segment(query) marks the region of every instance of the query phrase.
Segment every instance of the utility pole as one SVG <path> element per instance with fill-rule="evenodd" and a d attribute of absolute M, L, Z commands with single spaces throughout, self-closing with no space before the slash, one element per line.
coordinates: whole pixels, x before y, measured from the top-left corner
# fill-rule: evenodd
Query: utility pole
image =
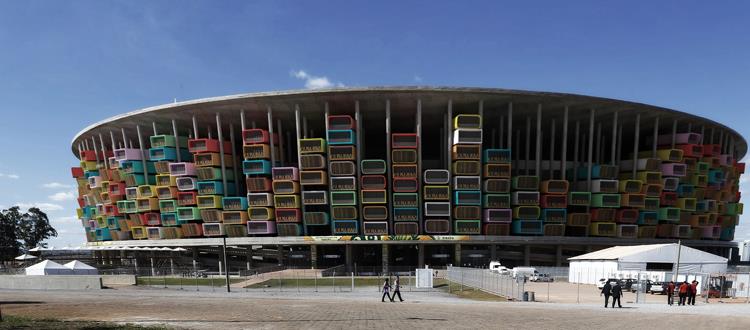
<path fill-rule="evenodd" d="M 229 271 L 230 269 L 227 261 L 226 242 L 226 237 L 222 237 L 223 241 L 223 261 L 225 269 L 225 275 L 227 292 L 231 292 L 230 283 L 230 278 Z"/>
<path fill-rule="evenodd" d="M 678 240 L 678 252 L 677 256 L 676 265 L 673 275 L 673 279 L 671 279 L 675 282 L 677 282 L 677 278 L 678 276 L 680 263 L 681 251 L 681 240 Z"/>

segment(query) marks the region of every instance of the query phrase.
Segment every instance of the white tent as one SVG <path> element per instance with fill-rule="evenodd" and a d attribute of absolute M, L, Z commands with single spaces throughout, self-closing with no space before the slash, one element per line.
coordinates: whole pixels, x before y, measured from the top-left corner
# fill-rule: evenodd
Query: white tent
<path fill-rule="evenodd" d="M 69 275 L 73 272 L 68 268 L 53 261 L 49 260 L 46 260 L 25 268 L 25 275 Z"/>
<path fill-rule="evenodd" d="M 569 279 L 570 283 L 596 284 L 599 279 L 606 278 L 619 278 L 622 273 L 635 274 L 649 272 L 660 272 L 662 278 L 667 273 L 672 273 L 674 265 L 677 261 L 678 244 L 660 244 L 629 246 L 617 246 L 570 258 Z M 680 250 L 680 259 L 679 274 L 714 273 L 726 272 L 728 259 L 682 245 Z"/>
<path fill-rule="evenodd" d="M 15 258 L 15 260 L 24 261 L 28 260 L 37 259 L 37 257 L 32 255 L 27 254 L 23 254 Z"/>
<path fill-rule="evenodd" d="M 96 268 L 84 263 L 77 260 L 74 260 L 70 262 L 63 265 L 72 271 L 74 275 L 98 275 L 98 271 Z"/>

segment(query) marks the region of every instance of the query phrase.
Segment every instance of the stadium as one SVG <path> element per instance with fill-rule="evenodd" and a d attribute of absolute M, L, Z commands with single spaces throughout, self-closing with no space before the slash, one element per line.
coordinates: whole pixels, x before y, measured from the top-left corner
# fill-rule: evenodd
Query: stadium
<path fill-rule="evenodd" d="M 71 171 L 79 186 L 78 213 L 90 246 L 129 247 L 182 247 L 192 251 L 194 260 L 201 254 L 214 254 L 226 237 L 232 268 L 250 267 L 254 260 L 271 260 L 289 266 L 321 268 L 339 266 L 390 270 L 413 267 L 454 265 L 485 266 L 493 259 L 508 265 L 566 266 L 568 257 L 612 246 L 675 242 L 727 257 L 735 256 L 734 230 L 742 210 L 738 185 L 748 144 L 735 130 L 709 119 L 658 106 L 584 95 L 482 88 L 404 87 L 368 87 L 241 94 L 173 103 L 138 110 L 101 121 L 82 130 L 72 141 L 72 151 L 81 163 Z M 102 249 L 99 258 L 115 259 L 123 256 Z"/>

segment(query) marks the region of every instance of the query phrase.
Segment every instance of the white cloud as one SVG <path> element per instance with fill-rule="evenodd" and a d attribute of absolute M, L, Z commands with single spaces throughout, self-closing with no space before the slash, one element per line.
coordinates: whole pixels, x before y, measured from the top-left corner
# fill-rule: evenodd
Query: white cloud
<path fill-rule="evenodd" d="M 46 183 L 42 185 L 43 188 L 54 189 L 72 188 L 72 185 L 59 183 L 60 182 L 49 182 L 51 183 Z"/>
<path fill-rule="evenodd" d="M 62 210 L 65 208 L 58 204 L 43 202 L 19 202 L 12 205 L 17 206 L 23 210 L 33 207 L 36 207 L 40 209 L 45 212 Z"/>
<path fill-rule="evenodd" d="M 20 177 L 19 175 L 15 174 L 0 173 L 0 178 L 15 179 L 19 179 Z"/>
<path fill-rule="evenodd" d="M 297 71 L 292 71 L 291 75 L 296 78 L 305 81 L 305 88 L 310 89 L 317 89 L 337 87 L 344 87 L 345 85 L 340 82 L 333 83 L 325 76 L 316 76 L 308 74 L 305 70 L 299 70 Z"/>
<path fill-rule="evenodd" d="M 55 201 L 62 201 L 75 200 L 76 198 L 76 192 L 74 191 L 65 191 L 63 192 L 58 192 L 52 195 L 48 196 L 49 199 Z"/>

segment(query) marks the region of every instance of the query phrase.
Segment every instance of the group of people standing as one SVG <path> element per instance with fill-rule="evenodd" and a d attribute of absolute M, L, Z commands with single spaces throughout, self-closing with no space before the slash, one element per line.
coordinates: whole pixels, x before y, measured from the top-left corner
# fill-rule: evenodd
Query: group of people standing
<path fill-rule="evenodd" d="M 668 305 L 673 305 L 674 299 L 674 294 L 677 290 L 679 301 L 678 299 L 678 304 L 683 306 L 688 305 L 695 305 L 695 301 L 696 301 L 698 281 L 694 280 L 689 284 L 686 280 L 676 285 L 672 280 L 667 284 L 665 289 L 667 294 L 668 300 Z"/>
<path fill-rule="evenodd" d="M 391 302 L 395 302 L 394 299 L 397 295 L 401 303 L 404 301 L 401 296 L 400 291 L 400 277 L 396 276 L 393 287 L 389 283 L 389 279 L 386 278 L 382 287 L 383 295 L 380 302 L 385 302 L 386 296 Z M 393 290 L 393 294 L 391 296 L 390 291 Z"/>
<path fill-rule="evenodd" d="M 605 303 L 604 307 L 607 309 L 610 296 L 612 297 L 612 308 L 616 307 L 615 306 L 615 302 L 617 302 L 618 308 L 622 308 L 621 302 L 621 298 L 623 294 L 622 288 L 618 282 L 614 282 L 616 284 L 612 285 L 608 282 L 604 284 L 600 296 L 604 295 L 605 299 Z"/>

